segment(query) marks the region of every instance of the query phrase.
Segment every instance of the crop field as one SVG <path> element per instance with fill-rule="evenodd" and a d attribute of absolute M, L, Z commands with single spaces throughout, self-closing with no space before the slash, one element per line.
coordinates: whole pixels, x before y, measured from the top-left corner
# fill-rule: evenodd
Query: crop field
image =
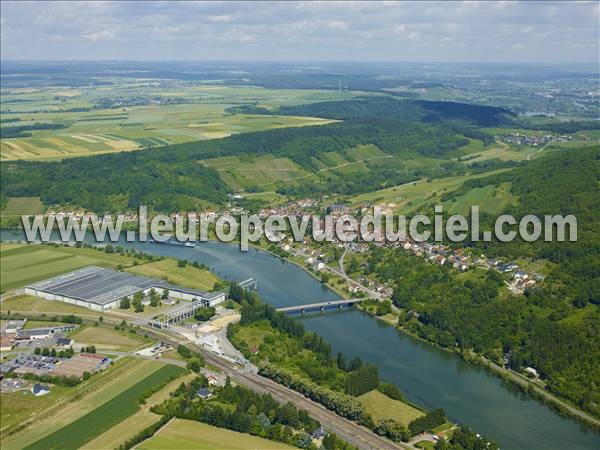
<path fill-rule="evenodd" d="M 177 449 L 196 450 L 236 450 L 259 449 L 263 450 L 286 449 L 291 449 L 295 447 L 254 436 L 233 431 L 190 420 L 174 419 L 165 427 L 159 431 L 150 439 L 139 446 L 139 450 L 173 450 Z"/>
<path fill-rule="evenodd" d="M 31 215 L 40 214 L 44 211 L 44 207 L 39 197 L 13 197 L 8 199 L 6 206 L 1 212 L 2 217 L 19 217 L 22 215 Z"/>
<path fill-rule="evenodd" d="M 25 447 L 30 450 L 38 449 L 42 450 L 59 449 L 63 450 L 78 449 L 84 444 L 138 411 L 139 407 L 137 400 L 144 392 L 174 376 L 182 375 L 186 370 L 176 366 L 162 366 L 111 398 L 84 415 L 40 439 Z"/>
<path fill-rule="evenodd" d="M 161 362 L 137 358 L 127 357 L 118 360 L 107 370 L 95 375 L 88 380 L 75 387 L 69 388 L 56 386 L 51 388 L 51 393 L 42 397 L 29 396 L 20 392 L 9 394 L 2 394 L 1 410 L 2 414 L 2 440 L 1 445 L 3 449 L 13 449 L 22 448 L 65 426 L 97 408 L 108 400 L 118 395 L 140 380 L 164 366 Z M 45 401 L 49 396 L 53 401 Z"/>
<path fill-rule="evenodd" d="M 132 264 L 132 258 L 115 254 L 107 254 L 99 250 L 84 248 L 58 247 L 46 245 L 31 245 L 5 248 L 2 243 L 0 259 L 1 265 L 0 271 L 1 277 L 0 290 L 4 291 L 19 287 L 89 265 L 97 265 L 111 268 L 120 265 L 126 266 Z"/>
<path fill-rule="evenodd" d="M 460 187 L 467 179 L 485 177 L 506 171 L 508 169 L 501 169 L 496 171 L 492 171 L 481 174 L 450 177 L 427 181 L 421 180 L 368 193 L 358 195 L 350 199 L 351 205 L 359 205 L 365 202 L 372 202 L 376 204 L 383 202 L 392 202 L 396 204 L 399 213 L 405 214 L 416 211 L 420 211 L 429 204 L 438 204 L 440 201 L 437 196 L 454 190 Z"/>
<path fill-rule="evenodd" d="M 448 214 L 455 214 L 468 215 L 472 205 L 478 205 L 481 212 L 488 213 L 494 215 L 499 213 L 514 203 L 516 200 L 510 191 L 510 183 L 502 183 L 500 186 L 490 185 L 480 188 L 476 188 L 472 189 L 465 194 L 451 201 L 443 203 L 444 209 Z"/>
<path fill-rule="evenodd" d="M 108 430 L 93 439 L 82 446 L 81 450 L 113 449 L 118 447 L 132 437 L 160 419 L 160 416 L 150 411 L 151 407 L 161 403 L 169 398 L 170 393 L 174 391 L 182 382 L 189 382 L 197 376 L 191 373 L 174 380 L 148 398 L 139 411 L 120 422 Z"/>
<path fill-rule="evenodd" d="M 251 186 L 256 186 L 266 189 L 274 189 L 278 182 L 304 182 L 312 177 L 317 178 L 321 175 L 364 173 L 370 170 L 366 164 L 402 164 L 398 159 L 381 151 L 375 145 L 369 144 L 346 149 L 342 152 L 327 152 L 311 159 L 317 168 L 317 172 L 310 172 L 306 170 L 287 158 L 277 158 L 271 155 L 267 155 L 256 157 L 249 156 L 239 157 L 232 156 L 216 158 L 201 161 L 201 163 L 218 171 L 222 180 L 234 190 L 242 190 Z M 257 193 L 251 198 L 266 198 Z"/>
<path fill-rule="evenodd" d="M 0 160 L 29 159 L 57 159 L 101 153 L 127 151 L 192 141 L 220 138 L 239 133 L 294 126 L 321 125 L 332 121 L 310 117 L 229 114 L 226 109 L 240 104 L 251 103 L 271 108 L 335 99 L 335 94 L 328 91 L 304 90 L 274 90 L 259 88 L 177 84 L 176 90 L 169 80 L 146 82 L 113 80 L 112 86 L 93 87 L 21 90 L 3 91 L 1 108 L 3 119 L 20 119 L 20 121 L 3 123 L 2 128 L 39 124 L 55 124 L 63 128 L 30 131 L 31 136 L 3 138 L 0 143 Z"/>
<path fill-rule="evenodd" d="M 90 345 L 95 345 L 97 349 L 110 353 L 111 350 L 122 351 L 131 351 L 143 346 L 152 342 L 150 339 L 146 339 L 139 335 L 115 330 L 111 328 L 104 326 L 95 327 L 91 326 L 87 326 L 72 334 L 71 338 L 75 340 L 77 344 Z"/>
<path fill-rule="evenodd" d="M 129 272 L 141 275 L 163 279 L 167 279 L 171 283 L 178 284 L 192 288 L 206 291 L 210 291 L 218 280 L 216 276 L 207 270 L 196 268 L 190 265 L 182 268 L 177 266 L 177 262 L 172 259 L 163 259 L 165 260 L 130 267 L 125 270 Z"/>
<path fill-rule="evenodd" d="M 244 162 L 237 157 L 233 156 L 216 158 L 202 161 L 203 164 L 218 171 L 221 178 L 228 186 L 235 190 L 240 190 L 252 186 L 268 185 L 276 182 L 308 175 L 308 172 L 287 158 L 277 158 L 271 155 L 266 155 L 253 158 L 244 158 Z"/>
<path fill-rule="evenodd" d="M 377 390 L 373 390 L 358 397 L 359 401 L 362 403 L 366 410 L 373 418 L 376 422 L 386 417 L 395 419 L 405 427 L 413 420 L 424 415 L 422 411 L 408 404 L 401 401 L 392 399 Z"/>

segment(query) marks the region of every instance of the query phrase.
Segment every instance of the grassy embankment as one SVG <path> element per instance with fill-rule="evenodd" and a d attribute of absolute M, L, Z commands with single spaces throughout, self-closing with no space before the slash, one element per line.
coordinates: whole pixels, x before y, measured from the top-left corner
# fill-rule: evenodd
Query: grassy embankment
<path fill-rule="evenodd" d="M 160 450 L 175 449 L 198 450 L 236 450 L 259 449 L 268 450 L 283 449 L 281 450 L 296 448 L 289 445 L 268 440 L 258 437 L 208 425 L 200 422 L 180 419 L 174 419 L 150 439 L 138 446 L 139 450 Z"/>

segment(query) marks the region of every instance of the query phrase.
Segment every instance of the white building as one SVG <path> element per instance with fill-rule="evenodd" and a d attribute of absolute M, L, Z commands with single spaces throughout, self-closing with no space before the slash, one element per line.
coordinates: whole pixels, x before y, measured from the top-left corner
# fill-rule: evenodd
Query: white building
<path fill-rule="evenodd" d="M 225 292 L 205 292 L 168 283 L 166 281 L 103 268 L 94 266 L 89 266 L 79 270 L 48 279 L 25 287 L 25 293 L 46 299 L 60 301 L 98 311 L 103 311 L 118 308 L 121 300 L 125 297 L 131 297 L 140 292 L 146 297 L 153 289 L 160 295 L 166 289 L 169 293 L 169 297 L 179 300 L 205 300 L 207 306 L 214 306 L 225 300 Z"/>

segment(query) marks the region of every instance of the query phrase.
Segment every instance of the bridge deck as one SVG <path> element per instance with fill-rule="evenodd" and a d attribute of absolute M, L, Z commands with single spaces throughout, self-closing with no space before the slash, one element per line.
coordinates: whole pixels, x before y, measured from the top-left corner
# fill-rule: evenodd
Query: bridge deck
<path fill-rule="evenodd" d="M 312 310 L 321 309 L 339 306 L 345 306 L 360 302 L 366 299 L 364 298 L 354 298 L 352 299 L 347 299 L 339 300 L 300 305 L 296 305 L 287 307 L 281 307 L 276 309 L 277 311 L 284 312 L 293 312 L 307 310 Z"/>

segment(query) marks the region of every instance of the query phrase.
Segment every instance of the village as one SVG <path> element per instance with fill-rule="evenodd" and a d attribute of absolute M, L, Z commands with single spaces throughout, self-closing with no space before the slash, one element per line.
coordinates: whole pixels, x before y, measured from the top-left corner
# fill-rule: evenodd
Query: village
<path fill-rule="evenodd" d="M 394 248 L 400 247 L 418 257 L 424 258 L 434 264 L 450 265 L 455 269 L 462 272 L 472 269 L 495 270 L 507 276 L 506 285 L 513 294 L 523 294 L 525 290 L 544 280 L 544 275 L 521 268 L 513 261 L 504 261 L 494 258 L 489 258 L 482 254 L 475 254 L 464 248 L 453 248 L 445 244 L 416 241 L 407 236 L 404 240 L 393 242 L 381 237 L 374 240 L 373 245 Z M 298 218 L 302 216 L 324 213 L 336 218 L 345 215 L 351 215 L 357 219 L 376 210 L 383 215 L 390 215 L 396 212 L 398 204 L 391 202 L 377 204 L 366 202 L 355 207 L 351 207 L 343 203 L 332 203 L 332 198 L 327 195 L 320 199 L 307 198 L 291 201 L 277 206 L 260 209 L 257 214 L 260 219 L 276 216 L 286 219 L 292 217 Z M 320 272 L 333 262 L 336 266 L 338 261 L 329 261 L 321 250 L 322 244 L 306 238 L 301 244 L 290 238 L 278 243 L 277 247 L 283 252 L 290 253 L 304 260 L 307 266 L 315 272 Z M 222 211 L 207 210 L 202 212 L 185 211 L 168 215 L 173 222 L 179 219 L 195 220 L 214 220 L 221 214 L 239 215 L 251 213 L 238 204 L 245 197 L 240 193 L 229 193 L 227 207 Z M 370 245 L 359 237 L 351 242 L 344 242 L 336 236 L 332 236 L 332 243 L 345 252 L 354 253 L 366 253 Z M 71 217 L 78 222 L 95 214 L 88 211 L 47 210 L 45 217 L 53 216 L 60 220 Z M 390 297 L 392 287 L 366 279 L 356 280 L 384 297 Z M 125 215 L 124 222 L 137 222 L 138 214 L 130 213 Z M 348 280 L 350 293 L 361 292 L 360 287 Z M 540 138 L 533 136 L 526 136 L 537 142 Z M 103 220 L 109 220 L 110 215 L 106 215 Z M 545 137 L 555 139 L 554 134 Z M 324 226 L 324 218 L 320 222 Z"/>

